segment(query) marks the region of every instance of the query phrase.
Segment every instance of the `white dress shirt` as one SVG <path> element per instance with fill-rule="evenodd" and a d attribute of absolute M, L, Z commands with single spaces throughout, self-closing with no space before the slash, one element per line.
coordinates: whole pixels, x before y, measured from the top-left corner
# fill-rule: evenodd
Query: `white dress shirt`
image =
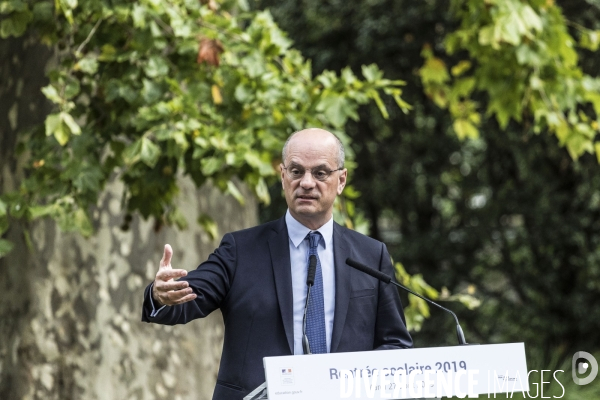
<path fill-rule="evenodd" d="M 309 243 L 305 238 L 311 230 L 293 218 L 288 210 L 285 217 L 289 238 L 289 244 L 293 297 L 293 315 L 294 355 L 304 354 L 302 346 L 302 334 L 303 316 L 307 292 L 307 282 Z M 333 218 L 332 218 L 317 230 L 322 236 L 317 249 L 322 271 L 323 281 L 324 305 L 327 350 L 329 353 L 331 346 L 331 338 L 333 326 L 335 302 L 335 276 L 333 246 Z"/>

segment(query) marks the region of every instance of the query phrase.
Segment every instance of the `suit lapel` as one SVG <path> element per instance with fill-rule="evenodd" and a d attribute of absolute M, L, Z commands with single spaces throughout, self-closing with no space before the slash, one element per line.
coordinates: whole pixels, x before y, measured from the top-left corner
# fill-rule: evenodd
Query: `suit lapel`
<path fill-rule="evenodd" d="M 350 268 L 345 264 L 345 260 L 351 255 L 349 246 L 344 237 L 344 228 L 334 222 L 333 240 L 334 248 L 335 278 L 335 310 L 330 352 L 335 352 L 340 342 L 348 309 L 351 290 L 350 272 Z"/>
<path fill-rule="evenodd" d="M 289 239 L 284 218 L 281 218 L 272 232 L 269 242 L 269 246 L 277 296 L 286 336 L 290 349 L 291 354 L 294 354 L 293 327 L 293 296 L 290 259 L 289 246 Z"/>

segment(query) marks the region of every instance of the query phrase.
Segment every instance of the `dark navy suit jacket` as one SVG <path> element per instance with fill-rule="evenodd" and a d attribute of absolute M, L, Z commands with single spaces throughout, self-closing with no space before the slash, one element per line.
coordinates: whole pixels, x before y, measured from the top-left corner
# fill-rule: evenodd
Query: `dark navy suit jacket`
<path fill-rule="evenodd" d="M 165 308 L 151 319 L 150 286 L 145 291 L 142 320 L 162 324 L 184 324 L 194 319 L 205 317 L 217 308 L 221 308 L 225 326 L 223 351 L 213 400 L 240 400 L 264 381 L 263 357 L 293 355 L 293 307 L 289 241 L 285 219 L 281 219 L 248 229 L 226 234 L 220 245 L 208 259 L 184 278 L 197 295 L 195 300 L 184 304 Z M 345 260 L 349 257 L 390 275 L 394 275 L 390 257 L 384 244 L 334 223 L 333 238 L 335 270 L 335 308 L 330 352 L 345 352 L 412 347 L 412 340 L 406 328 L 402 306 L 396 289 L 346 265 Z"/>

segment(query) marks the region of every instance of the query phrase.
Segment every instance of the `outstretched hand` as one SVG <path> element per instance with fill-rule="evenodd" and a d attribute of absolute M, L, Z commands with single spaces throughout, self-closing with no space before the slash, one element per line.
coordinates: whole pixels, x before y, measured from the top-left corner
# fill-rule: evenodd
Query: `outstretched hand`
<path fill-rule="evenodd" d="M 161 305 L 168 305 L 170 306 L 184 303 L 192 300 L 197 297 L 189 286 L 188 281 L 178 281 L 177 279 L 187 275 L 187 271 L 183 269 L 172 269 L 171 262 L 173 251 L 170 245 L 166 244 L 164 248 L 164 254 L 159 266 L 159 269 L 156 275 L 152 291 L 153 299 Z"/>

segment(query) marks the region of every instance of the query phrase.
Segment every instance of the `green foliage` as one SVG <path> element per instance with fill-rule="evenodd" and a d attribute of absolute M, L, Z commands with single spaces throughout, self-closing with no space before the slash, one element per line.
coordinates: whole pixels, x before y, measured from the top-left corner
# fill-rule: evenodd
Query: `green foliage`
<path fill-rule="evenodd" d="M 459 28 L 448 34 L 443 42 L 447 55 L 456 55 L 460 60 L 451 69 L 451 76 L 444 61 L 434 56 L 433 51 L 427 46 L 423 52 L 425 63 L 420 72 L 425 91 L 438 106 L 449 109 L 453 119 L 453 130 L 460 139 L 478 137 L 482 112 L 487 117 L 493 116 L 502 129 L 506 129 L 510 120 L 532 123 L 534 133 L 549 132 L 556 136 L 561 146 L 565 146 L 572 158 L 576 159 L 585 153 L 596 153 L 600 162 L 599 144 L 595 141 L 600 128 L 597 119 L 600 114 L 600 80 L 582 72 L 575 46 L 596 51 L 600 42 L 600 32 L 576 25 L 580 35 L 579 43 L 569 32 L 567 23 L 559 7 L 552 1 L 540 0 L 491 0 L 483 2 L 478 0 L 455 0 L 450 3 L 453 14 L 460 22 Z M 481 111 L 478 93 L 486 94 L 486 107 Z"/>
<path fill-rule="evenodd" d="M 12 0 L 10 1 L 3 1 L 0 5 L 0 14 L 10 14 L 10 18 L 4 18 L 0 23 L 0 37 L 5 38 L 12 36 L 19 36 L 23 34 L 27 28 L 28 23 L 32 20 L 33 15 L 26 2 L 18 0 Z"/>
<path fill-rule="evenodd" d="M 438 301 L 456 301 L 461 303 L 469 309 L 474 309 L 480 306 L 481 302 L 478 298 L 474 296 L 475 291 L 475 287 L 470 285 L 464 293 L 450 294 L 449 290 L 444 286 L 440 292 L 427 283 L 423 278 L 422 274 L 415 274 L 411 275 L 407 272 L 402 263 L 398 262 L 395 265 L 396 277 L 399 283 L 416 293 L 427 298 Z M 416 332 L 420 331 L 425 319 L 430 317 L 430 308 L 428 303 L 422 299 L 412 295 L 408 295 L 408 305 L 404 307 L 405 315 L 408 329 Z"/>
<path fill-rule="evenodd" d="M 401 263 L 395 263 L 396 276 L 399 283 L 407 287 L 417 293 L 425 297 L 435 300 L 439 297 L 439 292 L 425 282 L 421 274 L 409 275 L 406 271 Z M 408 295 L 408 305 L 404 309 L 408 330 L 419 331 L 425 319 L 430 317 L 429 306 L 425 301 L 415 296 Z"/>
<path fill-rule="evenodd" d="M 22 137 L 20 148 L 28 153 L 30 165 L 20 191 L 3 196 L 12 217 L 33 218 L 47 216 L 57 219 L 65 230 L 77 230 L 87 235 L 93 232 L 89 214 L 106 182 L 114 176 L 124 182 L 123 206 L 130 213 L 138 212 L 144 217 L 155 217 L 159 222 L 187 226 L 172 202 L 178 193 L 177 176 L 189 175 L 199 187 L 208 180 L 243 203 L 243 198 L 232 179 L 236 177 L 249 186 L 263 203 L 269 204 L 268 182 L 274 181 L 281 144 L 291 132 L 310 126 L 327 128 L 344 138 L 343 128 L 349 119 L 357 120 L 357 106 L 374 101 L 385 116 L 388 112 L 380 95 L 388 93 L 404 111 L 410 107 L 400 98 L 402 81 L 385 79 L 376 65 L 363 66 L 363 80 L 347 68 L 337 74 L 328 70 L 313 77 L 310 63 L 291 47 L 292 43 L 273 21 L 269 12 L 249 12 L 243 2 L 204 2 L 196 0 L 140 1 L 98 1 L 94 0 L 26 1 L 0 1 L 3 37 L 22 35 L 27 28 L 35 31 L 41 41 L 56 50 L 57 56 L 48 73 L 50 84 L 41 90 L 56 111 L 47 116 L 44 126 Z M 204 215 L 198 222 L 212 235 L 217 235 L 216 226 Z"/>

